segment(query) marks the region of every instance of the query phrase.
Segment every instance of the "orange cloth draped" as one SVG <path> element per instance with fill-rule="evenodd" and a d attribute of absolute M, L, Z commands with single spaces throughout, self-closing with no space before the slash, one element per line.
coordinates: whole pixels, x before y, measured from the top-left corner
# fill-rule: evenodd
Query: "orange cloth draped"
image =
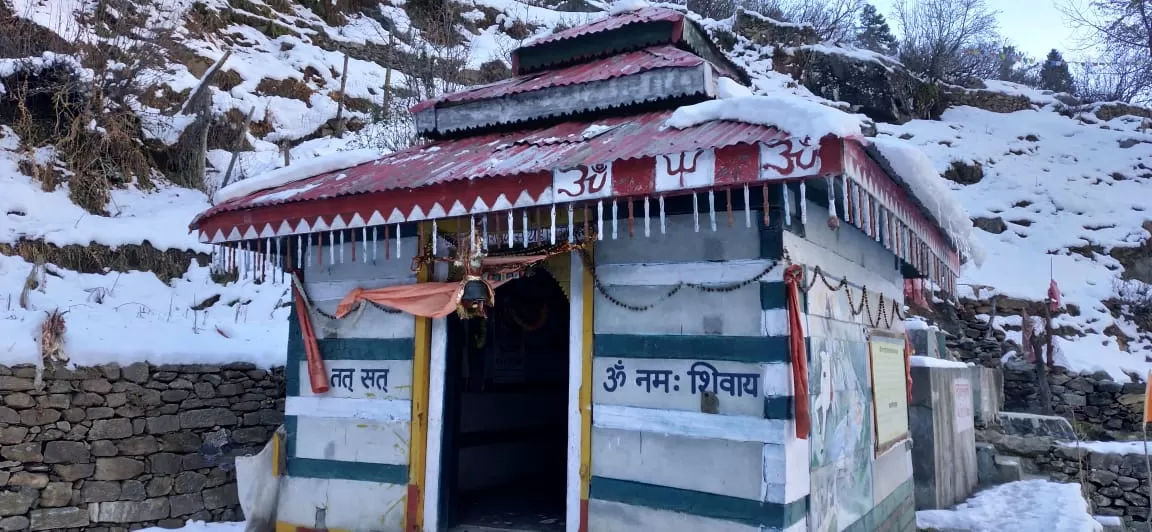
<path fill-rule="evenodd" d="M 301 331 L 302 340 L 305 350 L 305 354 L 311 389 L 314 394 L 326 393 L 330 390 L 324 362 L 320 353 L 309 313 L 304 298 L 304 294 L 298 289 L 299 283 L 294 283 L 293 289 L 295 306 Z"/>
<path fill-rule="evenodd" d="M 792 370 L 796 430 L 796 438 L 801 439 L 807 439 L 811 429 L 811 420 L 810 415 L 807 358 L 804 333 L 802 323 L 799 293 L 799 287 L 803 273 L 802 267 L 798 265 L 787 266 L 784 277 L 787 289 L 787 308 L 789 324 L 789 345 Z"/>
<path fill-rule="evenodd" d="M 396 309 L 417 316 L 432 318 L 443 318 L 455 311 L 462 294 L 464 282 L 429 282 L 372 289 L 355 288 L 338 304 L 335 314 L 336 318 L 342 318 L 351 312 L 362 299 L 390 308 Z"/>

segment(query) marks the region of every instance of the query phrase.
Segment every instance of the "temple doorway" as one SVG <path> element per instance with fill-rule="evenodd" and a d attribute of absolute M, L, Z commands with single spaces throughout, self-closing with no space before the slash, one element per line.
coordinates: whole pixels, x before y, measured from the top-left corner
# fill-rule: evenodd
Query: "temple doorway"
<path fill-rule="evenodd" d="M 569 326 L 569 301 L 559 282 L 544 268 L 534 268 L 530 275 L 503 284 L 495 290 L 495 306 L 487 310 L 488 317 L 463 320 L 455 315 L 448 317 L 442 476 L 441 521 L 451 530 L 462 532 L 520 531 L 562 531 L 565 527 Z"/>

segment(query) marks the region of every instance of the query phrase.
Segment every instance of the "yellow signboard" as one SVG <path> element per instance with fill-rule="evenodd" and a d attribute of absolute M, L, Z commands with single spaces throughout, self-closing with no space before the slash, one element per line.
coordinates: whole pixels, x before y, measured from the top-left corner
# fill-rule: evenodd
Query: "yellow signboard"
<path fill-rule="evenodd" d="M 885 452 L 895 444 L 907 438 L 909 433 L 907 368 L 905 354 L 905 340 L 903 335 L 894 335 L 885 331 L 872 331 L 869 339 L 870 363 L 872 376 L 876 445 L 877 455 Z"/>

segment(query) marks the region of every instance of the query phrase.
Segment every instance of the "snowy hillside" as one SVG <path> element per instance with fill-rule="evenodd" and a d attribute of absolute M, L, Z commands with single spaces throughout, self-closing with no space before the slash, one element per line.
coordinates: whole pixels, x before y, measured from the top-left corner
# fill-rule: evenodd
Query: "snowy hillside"
<path fill-rule="evenodd" d="M 507 75 L 506 54 L 523 41 L 606 14 L 552 11 L 511 0 L 456 0 L 448 15 L 426 13 L 424 2 L 349 0 L 322 3 L 286 0 L 166 0 L 142 15 L 149 32 L 172 35 L 164 67 L 149 67 L 138 75 L 148 90 L 131 101 L 147 143 L 175 146 L 192 119 L 178 111 L 227 52 L 231 52 L 209 85 L 214 136 L 208 143 L 207 192 L 217 189 L 236 148 L 240 150 L 232 181 L 284 166 L 284 144 L 292 162 L 350 149 L 389 150 L 413 140 L 403 110 L 423 97 Z M 73 205 L 67 182 L 49 193 L 40 169 L 61 165 L 51 146 L 26 146 L 14 127 L 0 127 L 0 334 L 0 357 L 4 362 L 37 360 L 39 327 L 47 310 L 67 310 L 66 351 L 74 362 L 244 360 L 272 366 L 282 360 L 286 338 L 287 285 L 243 279 L 222 286 L 211 279 L 209 250 L 185 231 L 193 215 L 209 206 L 207 194 L 167 184 L 158 174 L 154 191 L 138 182 L 114 190 L 102 216 Z M 1035 109 L 1002 114 L 970 107 L 952 107 L 938 120 L 916 120 L 903 125 L 876 124 L 880 135 L 902 138 L 922 148 L 940 173 L 979 162 L 983 177 L 966 184 L 948 182 L 970 215 L 983 221 L 972 233 L 987 257 L 981 268 L 967 265 L 961 283 L 993 286 L 999 294 L 1038 301 L 1045 296 L 1050 268 L 1077 315 L 1062 315 L 1056 325 L 1073 332 L 1060 340 L 1062 363 L 1074 370 L 1105 370 L 1124 380 L 1123 371 L 1152 369 L 1144 357 L 1152 342 L 1116 305 L 1125 265 L 1109 252 L 1145 243 L 1152 190 L 1152 137 L 1147 120 L 1124 115 L 1104 121 L 1089 109 L 1071 111 L 1051 95 L 1006 83 L 988 82 L 988 90 L 1033 99 Z M 81 273 L 50 264 L 31 290 L 25 290 L 36 253 L 14 249 L 22 241 L 59 246 L 97 244 L 114 250 L 147 243 L 181 261 L 175 279 L 160 279 L 144 263 L 113 266 Z M 845 109 L 848 104 L 823 100 L 773 68 L 773 52 L 733 31 L 734 20 L 701 20 L 702 25 L 724 38 L 733 60 L 752 73 L 754 93 L 785 93 Z M 97 1 L 0 0 L 12 13 L 69 42 L 123 45 L 86 26 Z M 870 53 L 812 44 L 807 48 L 889 66 L 896 63 Z M 31 63 L 18 58 L 0 59 L 0 95 L 19 88 L 2 86 L 6 75 Z M 1018 340 L 1020 318 L 1001 316 L 995 324 Z M 236 134 L 232 122 L 253 113 L 248 134 Z M 337 123 L 342 81 L 344 86 L 343 125 Z M 341 139 L 333 135 L 338 126 L 348 130 Z M 21 293 L 28 295 L 28 309 L 20 306 Z M 987 297 L 987 290 L 960 295 Z M 38 50 L 36 62 L 50 60 Z"/>

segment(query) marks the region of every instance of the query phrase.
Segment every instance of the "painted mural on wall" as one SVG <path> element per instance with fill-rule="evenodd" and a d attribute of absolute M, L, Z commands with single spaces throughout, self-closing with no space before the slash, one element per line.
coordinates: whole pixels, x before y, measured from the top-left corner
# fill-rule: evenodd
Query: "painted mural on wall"
<path fill-rule="evenodd" d="M 823 320 L 824 337 L 811 337 L 810 404 L 813 423 L 811 438 L 811 493 L 809 522 L 810 530 L 821 532 L 839 532 L 865 515 L 873 506 L 872 480 L 873 432 L 868 370 L 868 349 L 863 328 L 858 324 L 818 318 L 810 315 L 809 320 Z"/>

